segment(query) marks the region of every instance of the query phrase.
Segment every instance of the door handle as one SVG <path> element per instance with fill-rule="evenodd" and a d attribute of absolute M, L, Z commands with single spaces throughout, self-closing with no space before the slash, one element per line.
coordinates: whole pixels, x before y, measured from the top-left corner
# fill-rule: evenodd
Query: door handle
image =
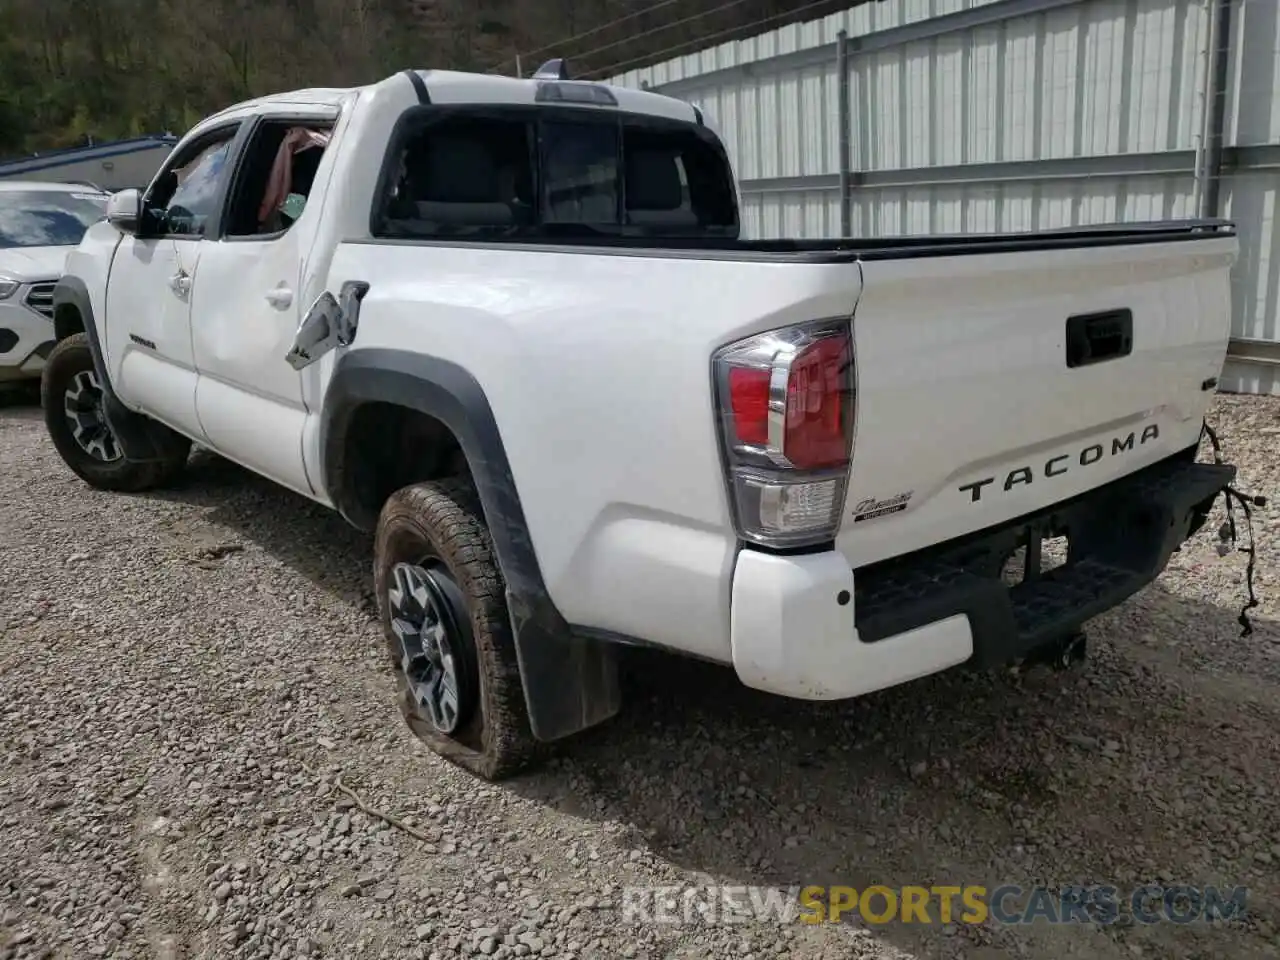
<path fill-rule="evenodd" d="M 291 305 L 292 301 L 293 293 L 288 287 L 281 285 L 268 292 L 265 296 L 266 300 L 274 307 L 278 309 L 285 309 Z"/>
<path fill-rule="evenodd" d="M 172 290 L 180 297 L 184 297 L 189 294 L 191 287 L 191 277 L 183 272 L 179 272 L 169 278 L 169 284 Z"/>
<path fill-rule="evenodd" d="M 1134 336 L 1132 311 L 1126 308 L 1092 314 L 1072 316 L 1066 321 L 1066 361 L 1069 368 L 1085 366 L 1127 356 L 1132 353 Z"/>

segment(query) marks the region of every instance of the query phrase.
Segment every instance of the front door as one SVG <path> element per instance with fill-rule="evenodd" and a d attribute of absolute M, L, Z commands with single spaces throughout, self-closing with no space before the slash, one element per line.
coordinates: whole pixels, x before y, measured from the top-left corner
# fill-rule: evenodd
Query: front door
<path fill-rule="evenodd" d="M 327 145 L 336 109 L 314 115 L 264 116 L 256 119 L 227 202 L 222 237 L 204 248 L 192 309 L 192 341 L 197 372 L 196 407 L 208 444 L 223 455 L 309 497 L 314 493 L 303 462 L 302 435 L 306 417 L 301 376 L 285 359 L 296 334 L 302 301 L 303 262 L 312 245 L 320 218 L 319 199 L 333 159 Z M 307 202 L 316 186 L 317 204 Z"/>
<path fill-rule="evenodd" d="M 215 130 L 177 148 L 143 199 L 144 212 L 137 234 L 122 238 L 112 265 L 106 293 L 105 350 L 112 382 L 123 402 L 200 441 L 202 434 L 195 402 L 196 374 L 190 324 L 193 288 L 207 232 L 214 224 L 230 171 L 228 162 L 238 124 Z"/>

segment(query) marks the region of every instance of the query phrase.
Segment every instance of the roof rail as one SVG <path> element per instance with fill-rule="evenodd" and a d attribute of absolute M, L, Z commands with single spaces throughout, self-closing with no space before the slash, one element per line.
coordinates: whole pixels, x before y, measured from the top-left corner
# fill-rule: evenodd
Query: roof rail
<path fill-rule="evenodd" d="M 557 58 L 544 62 L 533 75 L 534 80 L 567 80 L 571 79 L 567 63 L 564 59 Z"/>

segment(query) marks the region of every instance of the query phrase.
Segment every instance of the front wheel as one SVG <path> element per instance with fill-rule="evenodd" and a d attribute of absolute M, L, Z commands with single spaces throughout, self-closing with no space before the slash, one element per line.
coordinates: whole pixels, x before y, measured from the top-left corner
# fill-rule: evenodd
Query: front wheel
<path fill-rule="evenodd" d="M 141 463 L 127 459 L 108 423 L 103 409 L 104 395 L 95 370 L 86 335 L 82 332 L 65 338 L 56 345 L 47 358 L 41 377 L 41 399 L 47 431 L 55 448 L 68 467 L 80 478 L 97 489 L 127 492 L 135 492 L 159 486 L 173 479 L 185 465 L 190 448 L 189 441 L 175 442 L 173 454 L 166 461 Z"/>
<path fill-rule="evenodd" d="M 397 679 L 401 711 L 412 731 L 436 753 L 487 780 L 496 781 L 524 771 L 540 760 L 542 749 L 531 733 L 506 602 L 504 584 L 474 492 L 467 482 L 457 478 L 411 485 L 394 493 L 381 510 L 375 544 L 375 582 L 383 631 Z"/>

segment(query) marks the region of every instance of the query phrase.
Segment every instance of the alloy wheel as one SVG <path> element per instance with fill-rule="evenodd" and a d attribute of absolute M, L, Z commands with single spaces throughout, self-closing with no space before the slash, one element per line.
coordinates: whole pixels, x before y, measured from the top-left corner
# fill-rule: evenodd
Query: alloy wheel
<path fill-rule="evenodd" d="M 401 562 L 393 566 L 387 590 L 391 627 L 399 646 L 400 666 L 413 698 L 439 732 L 450 736 L 460 728 L 473 706 L 464 679 L 463 644 L 469 643 L 466 612 L 461 593 L 446 571 L 437 564 L 414 564 Z"/>
<path fill-rule="evenodd" d="M 103 407 L 104 395 L 94 370 L 83 370 L 73 377 L 64 394 L 64 411 L 73 437 L 78 446 L 91 457 L 103 463 L 110 463 L 122 458 L 122 452 L 106 419 Z"/>

